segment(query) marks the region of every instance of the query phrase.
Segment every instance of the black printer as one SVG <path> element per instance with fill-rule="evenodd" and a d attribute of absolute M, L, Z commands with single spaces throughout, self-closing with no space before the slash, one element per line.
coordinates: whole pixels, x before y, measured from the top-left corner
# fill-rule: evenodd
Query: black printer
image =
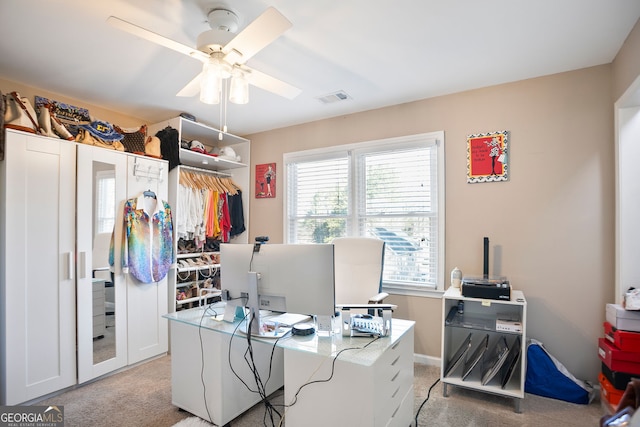
<path fill-rule="evenodd" d="M 509 301 L 511 298 L 511 287 L 506 277 L 469 277 L 465 276 L 462 280 L 461 290 L 462 296 L 483 299 L 491 299 Z"/>

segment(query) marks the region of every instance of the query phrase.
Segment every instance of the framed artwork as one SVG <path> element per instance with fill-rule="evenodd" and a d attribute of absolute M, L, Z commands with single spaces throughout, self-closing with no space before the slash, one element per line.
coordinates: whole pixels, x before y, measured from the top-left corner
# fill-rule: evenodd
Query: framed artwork
<path fill-rule="evenodd" d="M 276 194 L 276 163 L 268 163 L 256 165 L 256 175 L 255 198 L 275 198 Z"/>
<path fill-rule="evenodd" d="M 467 138 L 467 183 L 479 183 L 488 182 L 507 181 L 509 168 L 507 163 L 508 157 L 508 131 L 493 132 L 469 135 Z"/>

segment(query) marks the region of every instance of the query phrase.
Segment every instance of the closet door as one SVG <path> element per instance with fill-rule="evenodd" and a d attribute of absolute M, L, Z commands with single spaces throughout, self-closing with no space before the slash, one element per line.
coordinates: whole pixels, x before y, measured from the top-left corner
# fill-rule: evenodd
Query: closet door
<path fill-rule="evenodd" d="M 5 159 L 1 164 L 3 193 L 0 218 L 2 222 L 0 280 L 1 346 L 2 358 L 0 405 L 12 405 L 23 403 L 72 385 L 76 383 L 76 336 L 74 263 L 75 259 L 75 143 L 10 131 L 6 132 Z"/>
<path fill-rule="evenodd" d="M 166 275 L 162 280 L 152 283 L 142 283 L 129 274 L 125 274 L 127 290 L 128 354 L 128 363 L 131 364 L 168 352 L 168 321 L 162 316 L 168 313 L 168 288 Z M 158 202 L 168 199 L 168 183 L 167 179 L 168 163 L 165 161 L 130 155 L 128 161 L 127 199 L 136 198 L 146 191 L 150 190 L 155 193 Z"/>
<path fill-rule="evenodd" d="M 125 366 L 127 362 L 127 321 L 126 284 L 122 274 L 121 259 L 122 213 L 124 200 L 126 199 L 127 161 L 128 156 L 124 153 L 86 145 L 77 145 L 77 247 L 78 257 L 77 280 L 77 298 L 78 382 L 82 383 Z M 110 266 L 109 258 L 112 235 L 114 239 L 114 266 Z"/>

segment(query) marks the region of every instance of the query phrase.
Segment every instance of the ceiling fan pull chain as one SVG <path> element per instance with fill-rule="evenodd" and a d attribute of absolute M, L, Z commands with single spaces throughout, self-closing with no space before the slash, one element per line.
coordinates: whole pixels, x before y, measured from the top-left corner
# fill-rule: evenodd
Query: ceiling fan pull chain
<path fill-rule="evenodd" d="M 224 126 L 223 125 L 223 112 L 224 106 L 222 102 L 220 104 L 219 115 L 219 119 L 220 127 Z M 223 140 L 223 136 L 222 132 L 219 132 L 218 138 L 220 142 L 221 141 Z M 224 81 L 223 83 L 220 87 L 220 92 L 222 92 L 222 85 L 224 85 Z"/>
<path fill-rule="evenodd" d="M 228 83 L 229 82 L 225 81 L 224 86 L 224 122 L 223 129 L 222 129 L 224 133 L 227 133 L 227 118 L 228 98 Z M 220 139 L 222 140 L 222 135 L 220 135 Z"/>

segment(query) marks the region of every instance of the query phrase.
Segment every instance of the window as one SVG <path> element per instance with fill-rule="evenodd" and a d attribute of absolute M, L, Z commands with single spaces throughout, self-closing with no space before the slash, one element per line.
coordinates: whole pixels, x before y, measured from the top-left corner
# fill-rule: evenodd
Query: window
<path fill-rule="evenodd" d="M 286 170 L 285 195 L 285 242 L 290 243 L 330 243 L 336 236 L 364 236 L 382 238 L 386 243 L 383 285 L 386 292 L 422 295 L 433 290 L 442 290 L 444 276 L 444 132 L 431 133 L 285 154 L 284 161 Z"/>
<path fill-rule="evenodd" d="M 114 230 L 116 209 L 115 202 L 115 171 L 98 171 L 96 174 L 96 222 L 97 233 L 110 233 Z"/>

